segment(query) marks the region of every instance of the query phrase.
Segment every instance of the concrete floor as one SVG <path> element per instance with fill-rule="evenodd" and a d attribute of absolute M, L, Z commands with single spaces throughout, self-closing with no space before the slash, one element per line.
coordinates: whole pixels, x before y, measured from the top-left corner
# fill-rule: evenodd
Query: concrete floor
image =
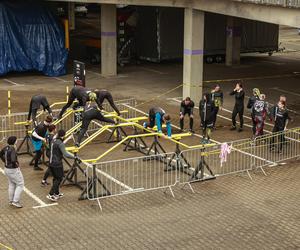
<path fill-rule="evenodd" d="M 0 174 L 0 243 L 19 249 L 210 249 L 300 249 L 299 228 L 299 162 L 292 162 L 285 166 L 267 169 L 268 177 L 263 176 L 260 172 L 254 173 L 254 182 L 242 175 L 222 177 L 210 182 L 193 184 L 197 194 L 192 194 L 188 191 L 176 190 L 174 199 L 157 191 L 104 200 L 104 214 L 99 214 L 96 202 L 76 201 L 80 191 L 73 187 L 63 187 L 63 191 L 66 195 L 57 206 L 33 209 L 39 203 L 27 194 L 22 195 L 25 208 L 16 210 L 9 207 L 6 200 L 7 183 L 4 176 Z M 299 80 L 300 54 L 298 50 L 298 35 L 288 28 L 285 34 L 287 47 L 290 40 L 294 45 L 284 53 L 276 53 L 271 57 L 264 55 L 244 55 L 240 66 L 227 67 L 222 64 L 205 65 L 204 82 L 205 91 L 209 91 L 216 82 L 220 83 L 225 94 L 225 108 L 229 110 L 220 113 L 224 118 L 218 118 L 218 128 L 213 134 L 213 139 L 220 141 L 229 141 L 252 136 L 249 127 L 243 133 L 230 132 L 230 111 L 233 105 L 233 99 L 227 94 L 234 86 L 234 79 L 243 79 L 247 96 L 251 94 L 252 88 L 258 87 L 265 93 L 270 103 L 275 103 L 281 93 L 286 94 L 294 121 L 289 127 L 295 127 L 299 124 L 300 103 L 299 99 L 300 93 Z M 120 69 L 117 77 L 103 78 L 100 74 L 98 66 L 87 65 L 87 86 L 93 88 L 105 88 L 110 90 L 116 99 L 135 97 L 138 101 L 139 109 L 147 112 L 152 105 L 161 105 L 172 115 L 174 124 L 178 126 L 178 103 L 174 100 L 181 95 L 182 89 L 171 90 L 182 83 L 182 65 L 178 63 L 153 64 L 144 63 L 138 66 L 132 65 Z M 71 72 L 63 77 L 52 78 L 33 73 L 19 74 L 14 73 L 0 78 L 0 114 L 6 114 L 6 98 L 7 90 L 12 90 L 12 112 L 26 112 L 31 96 L 37 93 L 45 94 L 51 103 L 65 99 L 65 87 L 73 85 Z M 41 188 L 39 184 L 43 174 L 34 172 L 28 164 L 30 158 L 25 156 L 20 158 L 27 188 L 43 202 L 49 204 L 45 197 L 49 188 Z M 199 144 L 199 138 L 193 137 L 188 141 L 192 144 Z M 200 133 L 198 115 L 195 122 L 196 133 Z M 266 126 L 266 130 L 272 130 L 272 124 Z M 246 123 L 250 126 L 251 122 L 248 118 Z"/>

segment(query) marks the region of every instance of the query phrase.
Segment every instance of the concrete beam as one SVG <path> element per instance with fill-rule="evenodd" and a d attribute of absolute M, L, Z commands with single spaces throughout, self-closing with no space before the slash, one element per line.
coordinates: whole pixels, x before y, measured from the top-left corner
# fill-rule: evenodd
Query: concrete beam
<path fill-rule="evenodd" d="M 114 4 L 140 5 L 143 6 L 166 6 L 171 7 L 192 8 L 204 11 L 232 16 L 254 20 L 289 26 L 294 27 L 300 27 L 300 13 L 299 9 L 288 8 L 276 6 L 256 4 L 250 3 L 240 2 L 228 0 L 196 0 L 49 0 L 47 1 L 66 2 L 95 3 Z"/>

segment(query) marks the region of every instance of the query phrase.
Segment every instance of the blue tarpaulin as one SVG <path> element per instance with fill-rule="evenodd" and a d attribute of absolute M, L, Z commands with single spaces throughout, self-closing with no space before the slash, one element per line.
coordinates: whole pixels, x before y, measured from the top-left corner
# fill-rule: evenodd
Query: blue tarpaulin
<path fill-rule="evenodd" d="M 24 1 L 20 2 L 11 1 L 7 2 L 0 1 L 0 75 L 3 75 L 14 70 L 18 72 L 35 70 L 39 71 L 48 76 L 58 76 L 66 73 L 66 63 L 69 52 L 65 49 L 64 34 L 63 27 L 57 21 L 55 17 L 45 6 L 36 3 Z"/>

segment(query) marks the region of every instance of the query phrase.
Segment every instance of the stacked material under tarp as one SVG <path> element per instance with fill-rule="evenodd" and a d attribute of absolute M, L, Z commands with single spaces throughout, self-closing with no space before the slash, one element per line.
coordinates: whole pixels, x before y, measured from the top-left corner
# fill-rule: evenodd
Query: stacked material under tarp
<path fill-rule="evenodd" d="M 19 72 L 33 70 L 39 71 L 48 76 L 58 76 L 66 73 L 66 69 L 65 65 L 67 60 L 68 52 L 65 48 L 64 37 L 64 33 L 62 28 L 49 10 L 45 7 L 35 2 L 23 1 L 0 1 L 0 76 L 12 71 Z"/>

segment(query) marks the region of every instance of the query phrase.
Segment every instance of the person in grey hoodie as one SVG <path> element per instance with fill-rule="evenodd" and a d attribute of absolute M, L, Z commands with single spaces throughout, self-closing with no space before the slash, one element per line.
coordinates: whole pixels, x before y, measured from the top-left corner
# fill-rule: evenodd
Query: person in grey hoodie
<path fill-rule="evenodd" d="M 59 130 L 56 137 L 53 140 L 50 147 L 50 156 L 49 167 L 53 177 L 53 184 L 51 189 L 48 195 L 47 194 L 47 199 L 48 199 L 55 202 L 56 201 L 63 196 L 63 194 L 59 192 L 59 187 L 63 178 L 64 174 L 63 165 L 63 157 L 69 158 L 71 159 L 75 159 L 80 162 L 80 159 L 72 154 L 66 151 L 63 139 L 65 135 L 65 131 L 63 130 Z"/>
<path fill-rule="evenodd" d="M 9 199 L 9 204 L 18 208 L 22 208 L 23 207 L 21 203 L 20 202 L 21 195 L 23 191 L 24 187 L 24 179 L 20 169 L 16 150 L 16 144 L 17 138 L 14 136 L 10 136 L 7 141 L 8 145 L 1 150 L 0 153 L 0 157 L 3 162 L 4 162 L 5 166 L 4 172 L 8 179 L 9 185 L 8 191 Z"/>

